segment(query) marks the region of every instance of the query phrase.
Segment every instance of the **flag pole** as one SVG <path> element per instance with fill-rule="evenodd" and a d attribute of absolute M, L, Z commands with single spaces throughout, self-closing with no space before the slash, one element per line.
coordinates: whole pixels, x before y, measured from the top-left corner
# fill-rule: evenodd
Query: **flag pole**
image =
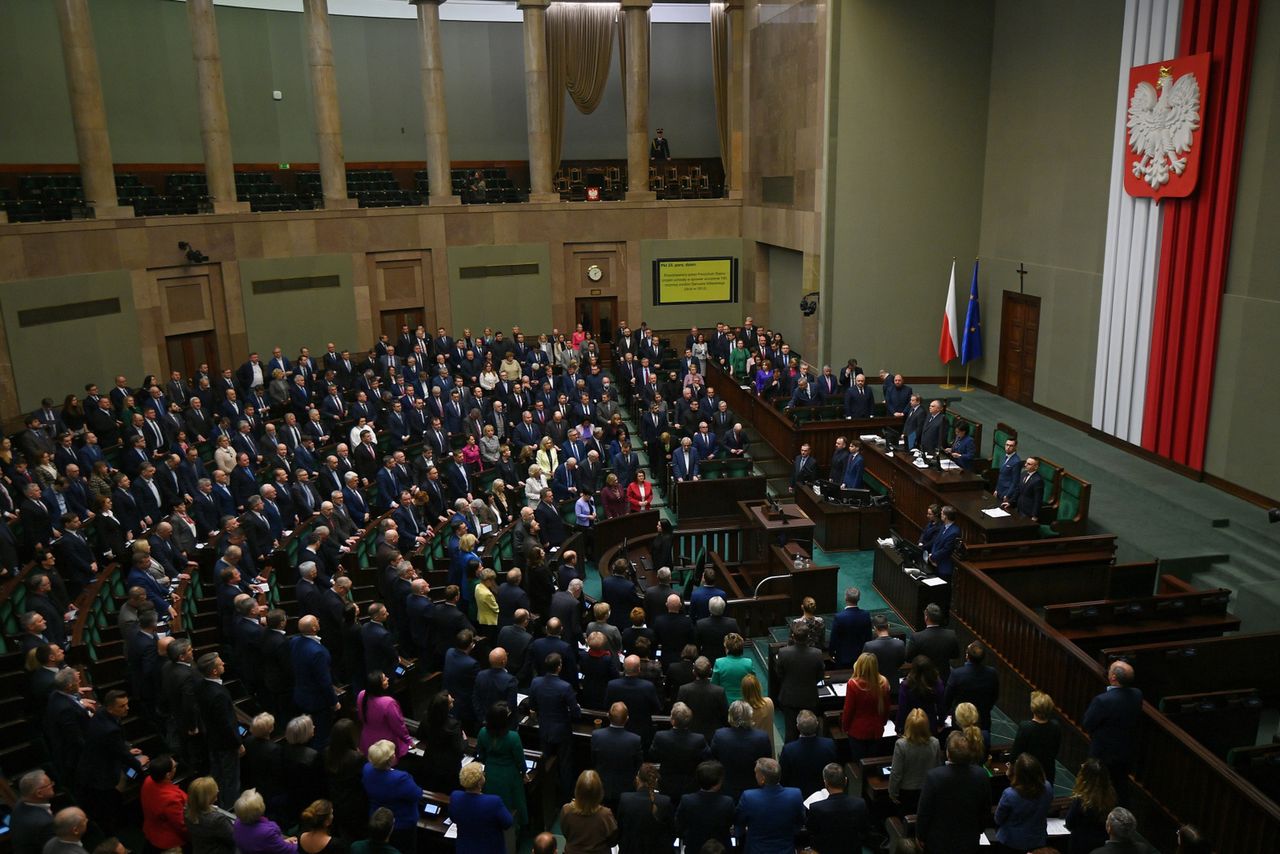
<path fill-rule="evenodd" d="M 959 387 L 959 391 L 964 392 L 970 392 L 974 390 L 974 388 L 970 383 L 970 369 L 968 365 L 966 365 L 965 378 L 964 384 Z"/>
<path fill-rule="evenodd" d="M 951 382 L 949 361 L 946 366 L 946 381 L 938 387 L 945 389 L 951 389 L 956 387 Z"/>

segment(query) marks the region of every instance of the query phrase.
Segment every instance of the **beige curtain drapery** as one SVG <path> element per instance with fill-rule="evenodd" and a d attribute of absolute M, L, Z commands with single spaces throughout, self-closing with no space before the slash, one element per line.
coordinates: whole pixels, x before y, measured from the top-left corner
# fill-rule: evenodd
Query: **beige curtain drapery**
<path fill-rule="evenodd" d="M 710 4 L 710 28 L 712 48 L 713 82 L 716 110 L 716 121 L 722 161 L 727 176 L 730 168 L 731 131 L 729 125 L 729 98 L 728 87 L 730 72 L 730 40 L 728 15 L 724 3 L 714 2 Z"/>
<path fill-rule="evenodd" d="M 591 114 L 600 103 L 608 77 L 619 5 L 612 3 L 552 3 L 547 10 L 547 60 L 549 81 L 551 161 L 553 168 L 559 169 L 564 125 L 564 93 L 566 89 L 575 106 L 582 114 Z"/>

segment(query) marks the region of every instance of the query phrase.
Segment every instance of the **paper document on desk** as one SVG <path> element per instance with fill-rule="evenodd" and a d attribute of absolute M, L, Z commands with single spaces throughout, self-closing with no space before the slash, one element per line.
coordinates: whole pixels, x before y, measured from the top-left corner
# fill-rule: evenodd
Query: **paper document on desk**
<path fill-rule="evenodd" d="M 876 434 L 864 434 L 859 437 L 862 442 L 874 444 L 877 443 L 883 443 L 883 438 Z"/>
<path fill-rule="evenodd" d="M 843 682 L 838 683 L 833 683 L 831 687 L 837 697 L 844 698 L 847 692 L 847 683 Z"/>
<path fill-rule="evenodd" d="M 881 538 L 877 540 L 877 544 L 882 547 L 891 547 L 894 545 L 894 541 L 892 537 L 886 538 Z"/>
<path fill-rule="evenodd" d="M 443 837 L 447 839 L 456 839 L 458 834 L 457 825 L 454 823 L 450 822 Z"/>
<path fill-rule="evenodd" d="M 940 461 L 940 468 L 945 471 L 956 470 L 960 469 L 960 466 L 952 461 L 944 459 Z"/>
<path fill-rule="evenodd" d="M 936 576 L 929 576 L 922 579 L 922 583 L 928 586 L 939 586 L 944 585 L 948 582 L 946 580 Z"/>
<path fill-rule="evenodd" d="M 980 834 L 979 841 L 979 846 L 991 846 L 991 843 L 987 836 L 985 832 Z"/>
<path fill-rule="evenodd" d="M 1011 514 L 999 507 L 998 507 L 981 510 L 983 514 L 991 518 L 1002 518 L 1009 517 Z"/>
<path fill-rule="evenodd" d="M 918 468 L 922 469 L 926 469 L 929 467 L 927 462 L 922 459 L 918 459 L 914 461 L 913 465 Z"/>
<path fill-rule="evenodd" d="M 885 725 L 882 733 L 882 737 L 896 737 L 897 733 L 895 723 L 893 720 L 888 720 Z"/>
<path fill-rule="evenodd" d="M 1047 820 L 1047 835 L 1052 836 L 1065 836 L 1071 834 L 1063 818 L 1049 817 Z"/>

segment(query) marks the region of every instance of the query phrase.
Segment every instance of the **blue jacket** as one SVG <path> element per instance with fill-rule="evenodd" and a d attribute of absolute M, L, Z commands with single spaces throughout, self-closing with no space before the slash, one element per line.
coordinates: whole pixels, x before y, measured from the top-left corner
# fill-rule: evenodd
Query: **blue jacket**
<path fill-rule="evenodd" d="M 1022 466 L 1022 462 L 1016 451 L 1006 457 L 1000 468 L 995 489 L 995 494 L 1002 499 L 1011 494 L 1017 482 Z"/>
<path fill-rule="evenodd" d="M 1094 697 L 1087 708 L 1082 725 L 1091 738 L 1089 756 L 1101 759 L 1107 765 L 1126 765 L 1131 761 L 1136 740 L 1135 736 L 1142 711 L 1143 695 L 1139 689 L 1131 687 L 1113 687 Z"/>
<path fill-rule="evenodd" d="M 805 798 L 823 787 L 822 772 L 827 764 L 837 762 L 837 757 L 834 741 L 824 735 L 799 738 L 786 744 L 781 753 L 781 785 L 799 789 Z"/>
<path fill-rule="evenodd" d="M 867 611 L 857 607 L 846 607 L 834 615 L 829 642 L 829 650 L 838 668 L 850 667 L 863 650 L 864 644 L 872 639 L 871 616 Z"/>
<path fill-rule="evenodd" d="M 798 831 L 803 827 L 805 816 L 804 798 L 799 789 L 774 785 L 744 791 L 739 801 L 735 820 L 738 830 L 738 838 L 745 854 L 791 854 L 795 849 L 795 838 Z"/>
<path fill-rule="evenodd" d="M 333 685 L 330 667 L 331 655 L 322 644 L 304 636 L 294 636 L 291 640 L 290 658 L 294 674 L 293 701 L 304 712 L 317 712 L 332 708 L 339 700 Z"/>
<path fill-rule="evenodd" d="M 863 489 L 863 475 L 865 462 L 861 454 L 859 453 L 850 456 L 843 475 L 842 486 L 848 489 Z"/>
<path fill-rule="evenodd" d="M 422 794 L 422 788 L 408 772 L 392 768 L 386 771 L 378 771 L 370 764 L 366 764 L 362 772 L 362 782 L 367 795 L 370 815 L 380 807 L 386 807 L 391 810 L 394 816 L 394 829 L 416 828 L 418 817 L 418 804 Z"/>
<path fill-rule="evenodd" d="M 755 786 L 754 766 L 757 759 L 771 757 L 773 749 L 767 734 L 753 727 L 737 728 L 725 726 L 717 730 L 710 743 L 711 757 L 721 762 L 725 772 L 721 792 L 736 799 L 746 790 Z"/>
<path fill-rule="evenodd" d="M 498 795 L 471 793 L 459 790 L 450 795 L 449 816 L 457 827 L 457 849 L 472 854 L 506 854 L 506 845 L 503 832 L 513 824 L 513 816 Z"/>
<path fill-rule="evenodd" d="M 976 447 L 973 437 L 967 436 L 959 437 L 952 443 L 952 452 L 960 454 L 960 458 L 953 460 L 962 468 L 967 470 L 971 467 L 972 462 L 976 455 Z"/>
<path fill-rule="evenodd" d="M 557 676 L 546 675 L 534 678 L 529 688 L 529 698 L 530 708 L 537 713 L 541 740 L 543 744 L 558 745 L 571 737 L 573 721 L 580 712 L 580 708 L 572 688 L 569 683 Z"/>
<path fill-rule="evenodd" d="M 952 576 L 954 569 L 952 554 L 959 540 L 959 527 L 954 523 L 941 529 L 934 538 L 930 552 L 930 557 L 936 568 L 937 573 L 940 577 L 948 579 Z"/>

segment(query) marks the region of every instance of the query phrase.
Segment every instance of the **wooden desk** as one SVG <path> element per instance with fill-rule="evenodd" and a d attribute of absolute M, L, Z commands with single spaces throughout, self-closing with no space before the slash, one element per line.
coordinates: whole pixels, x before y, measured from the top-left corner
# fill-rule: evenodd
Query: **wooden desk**
<path fill-rule="evenodd" d="M 834 503 L 823 498 L 816 493 L 812 485 L 802 483 L 795 492 L 796 505 L 815 521 L 814 540 L 826 551 L 874 549 L 877 539 L 888 536 L 892 512 L 889 507 L 853 507 Z"/>
<path fill-rule="evenodd" d="M 789 542 L 799 544 L 807 553 L 812 554 L 814 523 L 793 501 L 778 502 L 783 515 L 777 518 L 767 518 L 768 503 L 764 500 L 736 501 L 737 512 L 748 521 L 750 540 L 743 558 L 744 562 L 764 561 L 768 559 L 768 546 L 772 544 L 784 545 Z"/>
<path fill-rule="evenodd" d="M 891 449 L 865 442 L 862 447 L 867 471 L 890 490 L 893 507 L 893 525 L 906 537 L 913 539 L 918 537 L 926 522 L 926 510 L 933 503 L 956 507 L 962 538 L 966 543 L 980 543 L 1035 539 L 1039 536 L 1039 524 L 1014 514 L 1001 518 L 991 518 L 981 511 L 998 506 L 996 499 L 986 492 L 982 477 L 963 470 L 942 471 L 917 468 L 910 453 L 893 453 Z"/>
<path fill-rule="evenodd" d="M 734 503 L 764 498 L 767 493 L 767 481 L 763 476 L 754 475 L 749 477 L 706 479 L 673 482 L 673 507 L 682 526 L 687 527 L 692 520 L 713 519 L 735 516 L 737 512 Z"/>
<path fill-rule="evenodd" d="M 952 585 L 947 582 L 931 585 L 915 578 L 903 571 L 903 560 L 893 548 L 877 546 L 874 556 L 873 583 L 875 588 L 906 625 L 917 631 L 924 629 L 923 612 L 928 604 L 937 604 L 942 610 L 945 623 L 950 606 Z"/>

